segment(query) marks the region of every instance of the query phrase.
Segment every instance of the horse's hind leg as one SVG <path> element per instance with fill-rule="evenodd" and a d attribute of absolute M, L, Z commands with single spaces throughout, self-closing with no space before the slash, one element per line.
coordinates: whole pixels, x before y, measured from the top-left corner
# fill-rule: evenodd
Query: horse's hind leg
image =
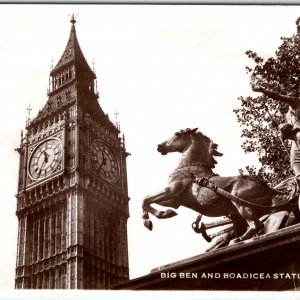
<path fill-rule="evenodd" d="M 245 233 L 241 236 L 233 240 L 232 243 L 234 243 L 246 240 L 250 238 L 251 238 L 262 229 L 263 229 L 264 225 L 259 219 L 252 209 L 248 207 L 240 206 L 237 204 L 234 205 L 237 207 L 239 212 L 242 216 L 247 222 L 249 227 Z"/>
<path fill-rule="evenodd" d="M 240 213 L 236 206 L 232 205 L 232 206 L 229 210 L 229 212 L 228 217 L 232 220 L 235 237 L 236 238 L 240 237 L 241 236 L 246 232 L 248 225 L 248 224 L 245 219 Z"/>

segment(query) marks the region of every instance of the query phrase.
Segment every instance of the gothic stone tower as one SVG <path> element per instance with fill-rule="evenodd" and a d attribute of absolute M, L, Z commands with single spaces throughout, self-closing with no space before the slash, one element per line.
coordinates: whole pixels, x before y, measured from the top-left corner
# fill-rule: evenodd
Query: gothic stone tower
<path fill-rule="evenodd" d="M 107 289 L 128 279 L 127 229 L 128 209 L 128 200 L 126 165 L 126 152 L 123 138 L 119 137 L 119 129 L 111 122 L 98 103 L 98 96 L 95 86 L 96 76 L 87 63 L 77 40 L 74 17 L 72 17 L 70 36 L 62 56 L 50 74 L 50 86 L 46 104 L 34 119 L 27 124 L 25 137 L 21 136 L 21 143 L 18 149 L 20 156 L 19 178 L 17 198 L 18 240 L 15 288 L 23 289 Z"/>

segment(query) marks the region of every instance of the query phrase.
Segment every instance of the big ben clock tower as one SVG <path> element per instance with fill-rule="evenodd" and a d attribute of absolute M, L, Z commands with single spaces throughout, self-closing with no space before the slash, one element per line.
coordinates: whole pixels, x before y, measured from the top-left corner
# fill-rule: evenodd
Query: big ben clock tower
<path fill-rule="evenodd" d="M 78 43 L 74 15 L 71 19 L 71 30 L 68 42 L 62 56 L 50 74 L 50 83 L 47 102 L 34 119 L 28 122 L 25 135 L 21 137 L 21 142 L 18 151 L 20 155 L 19 177 L 17 198 L 18 240 L 15 288 L 22 289 L 107 289 L 128 279 L 127 229 L 128 209 L 128 199 L 126 164 L 126 152 L 123 138 L 119 137 L 119 129 L 111 122 L 98 103 L 98 94 L 95 88 L 96 76 L 87 63 Z"/>

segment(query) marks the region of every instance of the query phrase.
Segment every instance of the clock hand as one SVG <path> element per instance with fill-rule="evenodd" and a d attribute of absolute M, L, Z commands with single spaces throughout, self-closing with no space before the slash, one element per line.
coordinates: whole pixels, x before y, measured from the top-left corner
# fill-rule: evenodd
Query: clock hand
<path fill-rule="evenodd" d="M 44 160 L 39 170 L 38 176 L 39 175 L 40 175 L 42 171 L 42 169 L 44 166 L 46 162 L 44 161 L 46 160 Z"/>
<path fill-rule="evenodd" d="M 47 162 L 48 162 L 48 158 L 49 156 L 46 151 L 47 150 L 43 151 L 44 157 L 44 159 L 41 166 L 37 170 L 39 169 L 38 176 L 41 174 L 42 170 L 42 169 Z"/>
<path fill-rule="evenodd" d="M 46 162 L 47 164 L 49 155 L 46 151 L 46 149 L 43 153 L 44 155 L 44 162 Z"/>
<path fill-rule="evenodd" d="M 102 152 L 102 161 L 98 168 L 99 173 L 100 172 L 102 168 L 102 167 L 106 165 L 107 158 L 105 158 L 104 153 L 102 150 L 101 154 Z"/>
<path fill-rule="evenodd" d="M 107 161 L 107 159 L 104 155 L 104 153 L 102 150 L 102 162 L 103 160 L 102 166 L 105 166 Z"/>

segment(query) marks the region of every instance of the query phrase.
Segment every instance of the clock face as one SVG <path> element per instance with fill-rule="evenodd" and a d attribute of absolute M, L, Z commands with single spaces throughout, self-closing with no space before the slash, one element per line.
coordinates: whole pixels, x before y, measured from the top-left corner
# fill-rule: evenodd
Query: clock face
<path fill-rule="evenodd" d="M 103 143 L 99 141 L 95 141 L 97 142 L 92 143 L 91 150 L 91 155 L 92 167 L 95 172 L 101 175 L 101 177 L 102 177 L 108 181 L 112 182 L 116 180 L 118 178 L 119 174 L 119 167 L 118 162 L 113 152 Z"/>
<path fill-rule="evenodd" d="M 30 176 L 34 179 L 41 179 L 46 177 L 50 175 L 54 172 L 59 168 L 61 168 L 62 154 L 62 147 L 60 141 L 56 139 L 48 139 L 37 146 L 34 150 L 30 158 L 29 165 L 29 172 Z"/>

